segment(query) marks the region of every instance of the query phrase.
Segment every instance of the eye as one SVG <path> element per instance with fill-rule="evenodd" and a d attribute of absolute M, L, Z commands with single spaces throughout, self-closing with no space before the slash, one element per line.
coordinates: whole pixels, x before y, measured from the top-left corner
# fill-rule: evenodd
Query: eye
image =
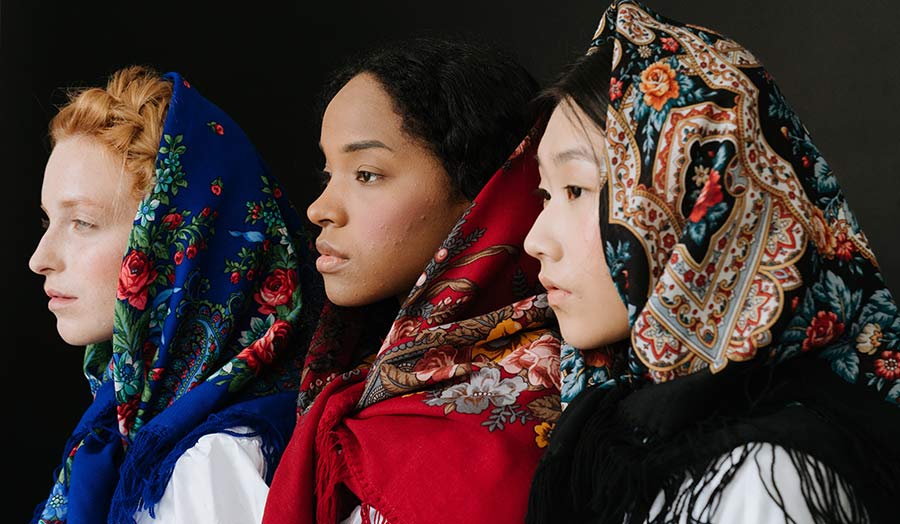
<path fill-rule="evenodd" d="M 87 230 L 93 228 L 94 224 L 78 219 L 73 219 L 72 222 L 74 229 L 79 230 Z"/>
<path fill-rule="evenodd" d="M 382 177 L 382 175 L 367 171 L 361 170 L 357 172 L 356 180 L 365 184 L 371 183 L 377 180 Z"/>
<path fill-rule="evenodd" d="M 570 186 L 565 186 L 565 191 L 566 189 L 568 199 L 571 200 L 577 199 L 581 196 L 583 189 L 582 187 L 569 185 Z"/>
<path fill-rule="evenodd" d="M 48 218 L 46 217 L 41 217 L 41 225 L 42 229 L 46 230 L 49 228 L 50 222 Z"/>

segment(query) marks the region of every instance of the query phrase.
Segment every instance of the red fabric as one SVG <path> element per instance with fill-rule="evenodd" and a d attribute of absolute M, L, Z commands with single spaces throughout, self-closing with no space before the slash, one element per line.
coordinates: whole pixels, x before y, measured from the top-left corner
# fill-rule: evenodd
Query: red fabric
<path fill-rule="evenodd" d="M 345 331 L 354 329 L 347 322 L 323 318 L 305 382 L 314 401 L 300 419 L 272 483 L 263 522 L 267 524 L 340 522 L 360 501 L 375 508 L 392 524 L 459 522 L 523 523 L 529 487 L 548 432 L 558 413 L 558 373 L 547 387 L 548 373 L 523 368 L 537 359 L 520 358 L 524 351 L 558 358 L 558 340 L 545 329 L 547 306 L 542 296 L 529 298 L 523 290 L 536 285 L 537 263 L 522 251 L 523 240 L 541 207 L 533 192 L 538 183 L 533 149 L 523 146 L 508 166 L 495 174 L 439 251 L 404 304 L 370 370 L 365 364 L 352 369 L 327 367 L 359 349 L 343 346 L 338 340 L 361 340 Z"/>

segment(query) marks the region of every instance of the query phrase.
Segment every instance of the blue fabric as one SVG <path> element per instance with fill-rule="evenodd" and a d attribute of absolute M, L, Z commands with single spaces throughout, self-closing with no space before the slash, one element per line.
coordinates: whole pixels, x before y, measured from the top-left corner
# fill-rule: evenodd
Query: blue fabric
<path fill-rule="evenodd" d="M 156 162 L 156 185 L 137 210 L 119 282 L 112 342 L 86 348 L 85 373 L 96 397 L 66 445 L 64 460 L 49 499 L 37 511 L 35 523 L 77 523 L 132 522 L 134 513 L 142 507 L 152 508 L 162 496 L 176 460 L 203 435 L 245 425 L 262 440 L 271 472 L 293 427 L 300 370 L 315 309 L 302 305 L 301 297 L 321 294 L 321 284 L 311 262 L 311 245 L 302 232 L 302 221 L 240 127 L 176 73 L 167 74 L 174 87 Z M 322 303 L 315 295 L 312 304 Z"/>

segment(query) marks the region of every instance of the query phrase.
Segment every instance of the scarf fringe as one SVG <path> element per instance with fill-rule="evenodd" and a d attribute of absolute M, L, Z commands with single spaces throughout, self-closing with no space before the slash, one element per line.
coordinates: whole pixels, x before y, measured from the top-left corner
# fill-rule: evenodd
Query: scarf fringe
<path fill-rule="evenodd" d="M 155 518 L 155 507 L 162 497 L 169 482 L 177 460 L 202 437 L 209 434 L 222 433 L 237 437 L 261 437 L 262 449 L 266 462 L 266 482 L 270 482 L 276 466 L 285 446 L 285 436 L 275 423 L 256 413 L 235 412 L 214 414 L 183 438 L 172 449 L 165 446 L 171 439 L 167 432 L 154 427 L 143 428 L 129 449 L 127 456 L 120 470 L 120 481 L 110 507 L 110 522 L 134 524 L 134 514 L 146 508 L 151 517 Z M 251 427 L 252 431 L 245 433 L 233 431 L 237 427 Z"/>
<path fill-rule="evenodd" d="M 735 428 L 740 419 L 716 414 L 664 439 L 644 433 L 618 409 L 620 401 L 630 393 L 631 388 L 621 384 L 612 390 L 590 390 L 582 393 L 584 405 L 574 413 L 571 404 L 557 425 L 553 440 L 533 479 L 526 523 L 547 524 L 558 522 L 625 523 L 664 523 L 685 516 L 692 522 L 715 522 L 723 491 L 748 460 L 754 460 L 761 478 L 768 477 L 765 487 L 773 501 L 783 510 L 786 522 L 794 522 L 773 474 L 776 460 L 773 452 L 770 463 L 760 458 L 759 452 L 768 444 L 782 447 L 787 453 L 799 477 L 803 498 L 815 524 L 880 522 L 889 515 L 878 503 L 893 500 L 888 491 L 900 477 L 900 456 L 885 449 L 885 460 L 867 464 L 873 482 L 883 493 L 858 493 L 849 481 L 808 453 L 791 448 L 789 443 L 752 441 L 741 443 Z M 849 444 L 847 452 L 863 461 L 875 447 L 882 448 L 865 433 L 857 433 L 843 426 L 840 430 Z M 719 450 L 711 449 L 708 437 L 712 434 L 726 435 L 724 440 L 736 443 Z"/>
<path fill-rule="evenodd" d="M 315 518 L 315 522 L 338 522 L 343 515 L 338 515 L 341 509 L 342 494 L 336 491 L 348 474 L 341 447 L 336 434 L 328 432 L 320 438 L 316 448 L 323 451 L 317 453 L 315 472 L 316 486 L 316 507 L 313 511 Z"/>

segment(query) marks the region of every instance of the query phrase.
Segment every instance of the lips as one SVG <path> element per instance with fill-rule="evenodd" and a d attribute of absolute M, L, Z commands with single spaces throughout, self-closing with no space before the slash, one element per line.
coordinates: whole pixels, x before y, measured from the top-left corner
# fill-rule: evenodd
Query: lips
<path fill-rule="evenodd" d="M 539 280 L 547 292 L 548 303 L 553 307 L 561 305 L 572 293 L 564 288 L 560 288 L 554 281 L 542 274 L 539 275 Z"/>
<path fill-rule="evenodd" d="M 44 290 L 49 298 L 48 309 L 55 310 L 64 307 L 76 301 L 77 297 L 72 296 L 51 288 L 48 288 Z"/>
<path fill-rule="evenodd" d="M 328 242 L 319 238 L 316 242 L 316 246 L 317 250 L 320 254 L 316 261 L 316 267 L 319 272 L 323 274 L 335 273 L 340 270 L 349 263 L 349 257 L 341 252 Z"/>

